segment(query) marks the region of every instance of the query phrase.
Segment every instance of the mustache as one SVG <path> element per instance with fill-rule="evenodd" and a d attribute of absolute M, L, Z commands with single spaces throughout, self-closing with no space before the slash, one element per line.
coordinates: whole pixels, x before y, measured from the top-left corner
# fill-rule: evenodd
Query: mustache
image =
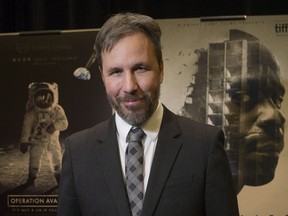
<path fill-rule="evenodd" d="M 117 97 L 117 101 L 120 102 L 128 102 L 138 100 L 142 100 L 146 98 L 146 96 L 144 95 L 136 95 L 128 94 L 126 95 L 121 97 Z"/>

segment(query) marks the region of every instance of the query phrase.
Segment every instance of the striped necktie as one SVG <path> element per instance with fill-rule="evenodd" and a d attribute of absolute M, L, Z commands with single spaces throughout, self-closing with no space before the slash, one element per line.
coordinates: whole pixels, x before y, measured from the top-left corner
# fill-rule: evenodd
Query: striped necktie
<path fill-rule="evenodd" d="M 143 165 L 143 155 L 142 140 L 145 134 L 141 128 L 134 128 L 130 130 L 130 131 L 127 137 L 128 144 L 126 152 L 126 188 L 130 204 L 131 211 L 133 216 L 141 216 L 144 197 L 144 189 L 143 191 L 144 186 Z"/>

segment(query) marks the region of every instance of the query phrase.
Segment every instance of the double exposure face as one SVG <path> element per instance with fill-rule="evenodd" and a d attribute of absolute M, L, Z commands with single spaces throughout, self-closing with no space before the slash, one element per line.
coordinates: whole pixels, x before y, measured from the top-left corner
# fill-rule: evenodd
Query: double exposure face
<path fill-rule="evenodd" d="M 247 77 L 245 90 L 232 98 L 233 102 L 239 105 L 241 112 L 239 128 L 239 137 L 238 172 L 238 179 L 245 185 L 251 185 L 256 186 L 265 184 L 271 181 L 274 177 L 276 167 L 278 163 L 279 156 L 284 146 L 284 126 L 285 120 L 280 110 L 282 101 L 285 91 L 276 71 L 265 70 L 260 73 L 256 72 L 251 74 Z"/>

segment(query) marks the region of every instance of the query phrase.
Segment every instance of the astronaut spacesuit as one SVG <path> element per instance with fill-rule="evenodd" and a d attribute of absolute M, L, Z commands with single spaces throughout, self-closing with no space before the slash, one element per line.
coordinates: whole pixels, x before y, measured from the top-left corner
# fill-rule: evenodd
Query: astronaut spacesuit
<path fill-rule="evenodd" d="M 59 139 L 60 132 L 68 128 L 68 122 L 64 110 L 58 103 L 58 85 L 55 83 L 38 82 L 29 84 L 29 97 L 26 108 L 21 136 L 20 152 L 24 153 L 27 152 L 30 145 L 30 150 L 29 173 L 27 183 L 33 184 L 41 166 L 41 160 L 44 153 L 46 153 L 52 170 L 57 181 L 58 184 L 60 180 L 61 164 L 62 154 Z"/>

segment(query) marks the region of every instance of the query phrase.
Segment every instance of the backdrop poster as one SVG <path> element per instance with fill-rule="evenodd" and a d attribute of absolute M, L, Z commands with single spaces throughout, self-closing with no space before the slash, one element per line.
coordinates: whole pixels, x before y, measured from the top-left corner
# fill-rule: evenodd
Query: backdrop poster
<path fill-rule="evenodd" d="M 285 132 L 285 121 L 288 117 L 288 95 L 284 93 L 288 86 L 288 16 L 254 16 L 244 19 L 240 17 L 220 18 L 212 20 L 203 19 L 176 19 L 158 20 L 163 32 L 162 43 L 163 48 L 165 73 L 160 100 L 174 112 L 189 117 L 198 121 L 222 127 L 225 133 L 227 141 L 225 145 L 228 154 L 238 196 L 241 216 L 288 216 L 287 202 L 288 198 L 288 156 L 287 137 Z"/>
<path fill-rule="evenodd" d="M 0 47 L 1 51 L 0 64 L 0 72 L 1 76 L 0 83 L 1 112 L 0 147 L 0 215 L 26 216 L 31 215 L 56 215 L 57 207 L 58 190 L 57 179 L 52 171 L 57 170 L 56 151 L 52 153 L 51 149 L 56 147 L 52 145 L 52 136 L 47 135 L 47 129 L 51 122 L 62 117 L 60 108 L 52 112 L 49 104 L 58 103 L 63 109 L 68 122 L 68 128 L 60 132 L 59 140 L 63 152 L 63 141 L 65 137 L 75 132 L 92 126 L 97 123 L 106 119 L 111 115 L 112 111 L 106 99 L 106 95 L 100 73 L 95 67 L 89 68 L 91 75 L 91 80 L 81 80 L 72 75 L 77 68 L 87 66 L 93 47 L 97 30 L 84 30 L 86 31 L 36 32 L 17 34 L 6 34 L 0 35 Z M 31 152 L 21 153 L 19 149 L 20 143 L 25 139 L 21 128 L 25 128 L 27 134 L 29 123 L 37 118 L 35 130 L 30 131 L 35 143 L 48 145 L 44 152 L 39 150 Z M 32 156 L 37 162 L 33 167 L 41 165 L 38 175 L 33 184 L 28 181 L 29 160 Z M 37 116 L 30 114 L 24 123 L 24 114 L 32 109 Z M 43 152 L 42 160 L 37 160 Z M 50 164 L 48 158 L 54 158 Z M 48 108 L 44 105 L 48 103 Z"/>
<path fill-rule="evenodd" d="M 162 41 L 164 58 L 165 76 L 160 99 L 174 112 L 199 121 L 222 127 L 227 138 L 226 149 L 229 157 L 238 197 L 241 215 L 246 216 L 284 216 L 288 215 L 288 210 L 286 205 L 288 188 L 287 177 L 288 148 L 284 144 L 288 142 L 285 135 L 284 122 L 287 117 L 288 96 L 284 91 L 288 84 L 287 64 L 288 32 L 288 16 L 261 16 L 256 17 L 248 17 L 244 20 L 226 20 L 202 21 L 198 19 L 182 19 L 158 20 L 163 32 Z M 33 84 L 51 82 L 57 85 L 57 96 L 53 95 L 64 110 L 69 124 L 68 128 L 60 133 L 61 146 L 64 138 L 72 133 L 91 126 L 109 117 L 112 111 L 107 101 L 99 72 L 94 67 L 90 67 L 91 79 L 86 81 L 75 78 L 73 74 L 76 68 L 88 66 L 97 30 L 51 32 L 47 34 L 6 34 L 0 36 L 1 57 L 0 62 L 0 95 L 2 100 L 0 130 L 0 215 L 56 215 L 58 189 L 56 180 L 49 169 L 47 157 L 43 156 L 41 170 L 34 186 L 25 184 L 28 174 L 29 154 L 23 154 L 18 150 L 25 111 L 30 107 L 29 100 L 31 96 L 28 90 L 37 90 L 39 86 Z M 40 101 L 51 101 L 51 91 L 44 90 L 44 94 L 31 93 Z"/>

